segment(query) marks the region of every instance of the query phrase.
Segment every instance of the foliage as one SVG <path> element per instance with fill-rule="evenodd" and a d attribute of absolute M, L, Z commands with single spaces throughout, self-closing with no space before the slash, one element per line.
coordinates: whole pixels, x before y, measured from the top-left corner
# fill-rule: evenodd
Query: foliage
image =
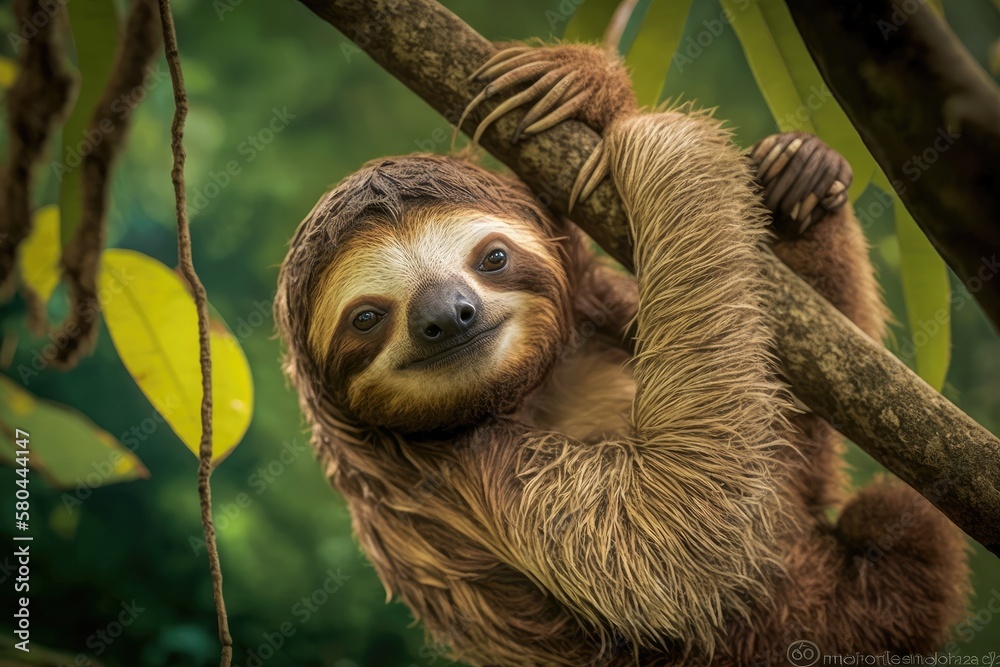
<path fill-rule="evenodd" d="M 674 54 L 683 34 L 685 22 L 691 5 L 691 0 L 652 0 L 642 19 L 638 33 L 627 47 L 626 62 L 632 72 L 633 86 L 640 105 L 654 106 L 661 100 L 661 90 Z"/>
<path fill-rule="evenodd" d="M 133 251 L 111 249 L 104 253 L 99 284 L 102 294 L 108 295 L 103 310 L 108 331 L 124 364 L 150 402 L 197 458 L 201 438 L 201 409 L 202 393 L 195 303 L 180 276 L 155 260 Z M 247 361 L 238 343 L 226 325 L 217 319 L 210 321 L 213 386 L 213 461 L 217 464 L 240 442 L 249 424 L 253 402 L 253 388 Z"/>
<path fill-rule="evenodd" d="M 46 205 L 36 210 L 33 216 L 33 228 L 31 233 L 19 249 L 19 269 L 22 280 L 39 298 L 43 303 L 47 303 L 58 285 L 60 278 L 59 259 L 60 255 L 60 211 L 57 205 Z"/>
<path fill-rule="evenodd" d="M 401 604 L 385 605 L 382 588 L 352 539 L 346 507 L 327 486 L 307 446 L 295 398 L 282 380 L 271 312 L 277 268 L 295 226 L 326 188 L 370 158 L 417 150 L 448 151 L 449 125 L 366 57 L 341 48 L 348 42 L 296 3 L 175 0 L 175 10 L 191 107 L 187 131 L 188 180 L 195 262 L 219 316 L 245 353 L 255 395 L 245 394 L 246 436 L 213 476 L 217 526 L 238 665 L 323 665 L 341 667 L 402 667 L 448 664 L 442 655 L 426 647 Z M 141 326 L 141 313 L 165 312 L 183 291 L 168 268 L 176 265 L 168 132 L 173 102 L 163 60 L 147 76 L 126 153 L 115 175 L 108 245 L 106 260 L 134 256 L 166 291 L 158 295 L 136 287 L 134 306 L 120 317 L 111 304 L 97 352 L 69 374 L 52 370 L 46 350 L 53 341 L 27 333 L 23 302 L 3 307 L 0 360 L 9 360 L 3 391 L 16 391 L 41 409 L 58 410 L 31 395 L 72 406 L 94 423 L 60 409 L 63 420 L 75 419 L 74 438 L 44 436 L 54 443 L 114 440 L 148 470 L 150 479 L 93 488 L 75 483 L 63 491 L 42 474 L 32 478 L 33 551 L 32 570 L 33 640 L 112 665 L 208 665 L 217 659 L 217 639 L 194 486 L 196 460 L 176 445 L 190 442 L 190 432 L 170 419 L 133 353 L 123 351 L 122 339 L 167 335 L 164 349 L 195 338 L 184 315 L 154 328 Z M 668 0 L 639 3 L 645 20 L 629 25 L 620 43 L 636 69 L 650 74 L 647 97 L 697 99 L 734 123 L 737 140 L 746 146 L 776 129 L 816 129 L 856 164 L 856 208 L 870 241 L 888 302 L 900 321 L 892 348 L 929 379 L 945 377 L 944 393 L 994 432 L 1000 429 L 1000 345 L 960 284 L 943 291 L 939 263 L 879 197 L 862 151 L 829 102 L 799 126 L 776 122 L 807 100 L 816 76 L 786 28 L 769 28 L 770 59 L 761 60 L 752 39 L 774 16 L 764 0 L 730 23 L 717 0 L 693 0 L 688 14 Z M 583 21 L 585 12 L 613 11 L 615 3 L 517 0 L 498 12 L 494 3 L 446 3 L 491 40 L 561 35 L 569 22 L 580 36 L 601 39 L 608 18 Z M 1000 28 L 1000 16 L 989 0 L 944 3 L 948 20 L 982 63 Z M 916 347 L 917 333 L 951 293 L 952 363 L 921 364 L 926 346 L 939 362 L 948 341 Z M 52 285 L 53 208 L 42 208 L 35 231 L 46 236 L 23 250 L 22 261 Z M 985 608 L 1000 579 L 997 560 L 976 550 L 973 610 Z M 965 628 L 956 649 L 967 655 L 989 651 L 992 629 Z M 119 638 L 108 644 L 99 635 L 133 602 L 141 609 Z M 50 165 L 39 206 L 60 201 L 60 183 Z M 859 482 L 879 469 L 865 454 L 851 450 Z M 50 320 L 60 321 L 66 309 L 64 289 L 57 286 L 49 301 Z M 50 158 L 55 163 L 83 138 L 68 132 Z M 9 78 L 13 53 L 5 41 L 0 62 L 0 88 Z M 688 15 L 668 26 L 647 23 L 659 11 Z M 217 385 L 236 375 L 216 359 Z M 4 34 L 20 30 L 2 9 L 0 27 Z M 13 488 L 13 473 L 1 470 L 0 487 Z M 924 287 L 911 284 L 921 272 L 931 277 Z"/>
<path fill-rule="evenodd" d="M 93 110 L 101 96 L 110 74 L 114 60 L 118 31 L 118 19 L 114 0 L 83 0 L 67 4 L 70 23 L 73 33 L 79 82 L 77 94 L 73 109 L 64 126 L 64 145 L 60 157 L 61 167 L 54 171 L 60 184 L 59 204 L 62 212 L 61 243 L 66 246 L 80 220 L 81 214 L 81 182 L 82 170 L 77 168 L 81 157 L 89 143 L 100 141 L 100 137 L 91 137 L 88 131 Z"/>
<path fill-rule="evenodd" d="M 0 459 L 10 463 L 15 457 L 15 427 L 31 434 L 31 460 L 51 487 L 63 489 L 84 486 L 93 489 L 111 483 L 148 478 L 148 472 L 137 457 L 106 431 L 97 427 L 77 411 L 50 402 L 37 399 L 10 378 L 0 376 Z"/>
<path fill-rule="evenodd" d="M 832 96 L 812 60 L 782 0 L 763 0 L 750 4 L 744 0 L 722 0 L 758 83 L 772 113 L 782 131 L 804 131 L 817 134 L 846 158 L 854 170 L 854 179 L 848 193 L 853 203 L 867 188 L 874 178 L 881 189 L 892 197 L 902 241 L 907 241 L 902 254 L 901 272 L 911 327 L 915 327 L 926 313 L 940 313 L 934 333 L 924 345 L 914 346 L 917 372 L 939 390 L 942 386 L 950 352 L 949 287 L 945 262 L 930 246 L 894 191 L 843 111 Z"/>

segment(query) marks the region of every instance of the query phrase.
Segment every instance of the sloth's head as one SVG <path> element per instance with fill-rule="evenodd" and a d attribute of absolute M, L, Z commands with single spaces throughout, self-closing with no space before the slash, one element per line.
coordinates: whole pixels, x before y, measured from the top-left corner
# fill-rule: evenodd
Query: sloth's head
<path fill-rule="evenodd" d="M 569 295 L 566 253 L 555 223 L 523 188 L 457 159 L 433 156 L 412 156 L 371 162 L 324 197 L 300 229 L 282 272 L 282 289 L 308 293 L 292 299 L 308 313 L 300 313 L 300 350 L 289 340 L 291 354 L 308 354 L 328 393 L 347 413 L 363 422 L 409 432 L 446 429 L 471 423 L 489 414 L 511 411 L 546 375 L 569 328 Z M 320 243 L 330 246 L 322 259 L 311 258 L 307 275 L 294 275 L 298 246 Z M 290 307 L 279 293 L 279 309 Z"/>

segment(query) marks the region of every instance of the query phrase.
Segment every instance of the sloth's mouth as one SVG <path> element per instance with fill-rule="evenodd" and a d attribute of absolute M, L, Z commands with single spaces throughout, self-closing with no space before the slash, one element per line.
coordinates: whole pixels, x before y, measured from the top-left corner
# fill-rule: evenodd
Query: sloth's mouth
<path fill-rule="evenodd" d="M 403 368 L 430 368 L 457 361 L 481 349 L 493 341 L 499 333 L 504 322 L 502 321 L 430 356 L 409 363 Z"/>

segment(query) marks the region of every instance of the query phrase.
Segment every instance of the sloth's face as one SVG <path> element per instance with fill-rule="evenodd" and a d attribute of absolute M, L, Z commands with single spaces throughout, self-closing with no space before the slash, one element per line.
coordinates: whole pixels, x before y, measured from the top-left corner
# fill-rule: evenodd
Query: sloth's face
<path fill-rule="evenodd" d="M 378 225 L 347 242 L 325 274 L 314 298 L 310 345 L 314 356 L 323 361 L 337 396 L 364 422 L 410 432 L 440 430 L 474 422 L 491 413 L 502 413 L 516 408 L 523 396 L 541 382 L 554 360 L 566 329 L 567 279 L 557 244 L 528 222 L 502 219 L 473 211 L 425 209 L 409 215 L 404 225 Z"/>

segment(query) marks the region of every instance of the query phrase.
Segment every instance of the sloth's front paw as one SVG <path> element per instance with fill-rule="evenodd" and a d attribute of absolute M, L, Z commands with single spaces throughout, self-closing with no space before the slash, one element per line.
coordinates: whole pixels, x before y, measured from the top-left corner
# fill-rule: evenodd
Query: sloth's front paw
<path fill-rule="evenodd" d="M 471 80 L 488 82 L 484 88 L 467 106 L 458 124 L 460 128 L 469 114 L 487 98 L 522 84 L 531 85 L 502 102 L 479 124 L 473 136 L 473 143 L 478 142 L 483 132 L 500 117 L 521 106 L 531 104 L 530 108 L 512 135 L 513 142 L 546 130 L 564 120 L 573 119 L 582 121 L 599 133 L 617 116 L 635 110 L 636 104 L 628 76 L 620 60 L 597 47 L 579 44 L 548 46 L 530 46 L 522 44 L 508 44 L 471 75 Z"/>
<path fill-rule="evenodd" d="M 791 132 L 772 135 L 764 139 L 751 148 L 749 155 L 758 167 L 758 180 L 763 188 L 764 203 L 773 213 L 776 228 L 781 235 L 789 237 L 801 234 L 813 223 L 847 203 L 847 190 L 852 180 L 852 169 L 843 157 L 817 137 L 807 133 Z"/>

